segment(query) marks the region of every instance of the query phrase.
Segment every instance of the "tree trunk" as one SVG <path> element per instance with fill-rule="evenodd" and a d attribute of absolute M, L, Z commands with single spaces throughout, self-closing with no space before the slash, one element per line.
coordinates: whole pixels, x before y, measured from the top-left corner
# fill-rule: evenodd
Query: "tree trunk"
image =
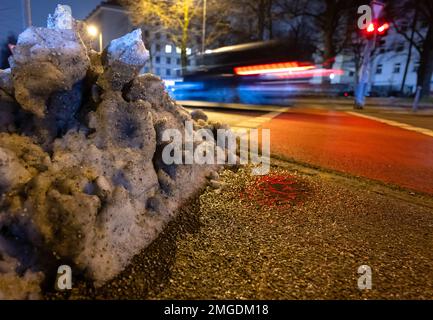
<path fill-rule="evenodd" d="M 401 85 L 400 92 L 403 96 L 404 92 L 404 89 L 408 71 L 412 56 L 412 51 L 414 36 L 416 29 L 418 13 L 418 9 L 416 6 L 415 10 L 410 39 L 409 44 L 409 49 L 405 68 Z"/>
<path fill-rule="evenodd" d="M 338 19 L 338 2 L 334 0 L 325 0 L 326 6 L 323 16 L 322 28 L 323 36 L 324 49 L 323 60 L 323 67 L 326 69 L 332 69 L 336 53 L 336 46 L 334 38 L 337 26 L 334 20 Z M 327 75 L 323 79 L 322 84 L 327 85 L 331 85 L 331 80 Z"/>
<path fill-rule="evenodd" d="M 187 49 L 185 44 L 184 46 L 183 42 L 181 45 L 181 65 L 184 72 L 188 64 L 188 59 L 186 49 Z"/>
<path fill-rule="evenodd" d="M 272 14 L 273 0 L 267 0 L 267 15 L 268 27 L 269 39 L 272 40 L 273 38 L 273 19 Z"/>
<path fill-rule="evenodd" d="M 266 0 L 259 0 L 257 16 L 258 20 L 257 21 L 257 34 L 258 40 L 263 41 L 264 39 L 265 30 L 266 24 Z"/>
<path fill-rule="evenodd" d="M 433 73 L 433 24 L 430 24 L 427 33 L 426 38 L 423 44 L 421 56 L 420 63 L 418 71 L 418 86 L 421 86 L 421 98 L 427 97 L 430 93 L 430 86 L 431 80 Z"/>
<path fill-rule="evenodd" d="M 329 30 L 324 30 L 324 43 L 323 68 L 327 69 L 331 69 L 333 66 L 333 64 L 335 56 L 335 51 L 333 37 L 333 33 Z M 331 84 L 331 79 L 327 76 L 326 75 L 323 79 L 322 84 L 329 85 Z"/>
<path fill-rule="evenodd" d="M 181 44 L 181 63 L 183 71 L 184 72 L 185 71 L 188 64 L 187 50 L 188 38 L 189 25 L 190 21 L 189 10 L 189 5 L 187 1 L 184 1 L 184 14 L 182 35 Z"/>
<path fill-rule="evenodd" d="M 422 86 L 421 98 L 429 96 L 430 92 L 432 75 L 433 75 L 433 23 L 431 23 L 428 29 L 425 41 L 424 41 L 421 55 L 420 64 L 418 72 L 418 86 Z"/>
<path fill-rule="evenodd" d="M 324 54 L 323 59 L 324 57 L 323 67 L 327 69 L 331 69 L 332 68 L 335 56 L 335 51 L 333 37 L 333 33 L 329 30 L 325 30 L 324 41 Z"/>

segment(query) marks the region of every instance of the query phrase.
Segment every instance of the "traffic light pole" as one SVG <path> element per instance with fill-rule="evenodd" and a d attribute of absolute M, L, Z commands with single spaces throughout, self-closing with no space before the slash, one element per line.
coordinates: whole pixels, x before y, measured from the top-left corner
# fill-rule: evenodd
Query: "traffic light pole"
<path fill-rule="evenodd" d="M 363 58 L 363 62 L 361 66 L 360 71 L 358 82 L 355 92 L 355 109 L 362 109 L 365 105 L 365 98 L 367 91 L 370 78 L 370 71 L 371 67 L 370 65 L 371 57 L 372 53 L 375 47 L 376 39 L 376 34 L 374 37 L 368 40 L 366 45 L 364 49 Z"/>
<path fill-rule="evenodd" d="M 374 36 L 370 39 L 368 39 L 367 43 L 364 49 L 363 62 L 360 71 L 359 75 L 358 82 L 355 92 L 355 109 L 363 109 L 365 105 L 365 98 L 370 80 L 371 60 L 372 53 L 375 48 L 376 42 L 377 37 L 376 30 L 373 30 Z M 373 18 L 374 20 L 378 19 L 383 9 L 384 5 L 383 0 L 377 0 L 371 2 L 370 6 L 372 7 Z"/>

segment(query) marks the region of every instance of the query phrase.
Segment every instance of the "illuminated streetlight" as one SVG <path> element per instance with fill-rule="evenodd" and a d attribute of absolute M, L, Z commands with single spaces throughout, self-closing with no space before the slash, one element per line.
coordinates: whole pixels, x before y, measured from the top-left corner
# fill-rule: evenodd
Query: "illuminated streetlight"
<path fill-rule="evenodd" d="M 87 28 L 87 32 L 91 38 L 97 38 L 95 37 L 99 36 L 99 52 L 101 52 L 101 54 L 103 49 L 102 36 L 102 32 L 100 32 L 98 28 L 94 25 L 89 25 Z"/>
<path fill-rule="evenodd" d="M 93 25 L 89 25 L 87 28 L 87 30 L 88 34 L 92 37 L 96 37 L 99 33 L 99 31 L 97 27 Z"/>

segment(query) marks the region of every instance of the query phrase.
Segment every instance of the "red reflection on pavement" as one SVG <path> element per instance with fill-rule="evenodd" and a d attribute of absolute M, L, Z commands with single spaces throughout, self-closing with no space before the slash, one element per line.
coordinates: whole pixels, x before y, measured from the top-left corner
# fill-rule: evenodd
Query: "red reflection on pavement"
<path fill-rule="evenodd" d="M 297 181 L 294 176 L 271 173 L 268 175 L 255 177 L 251 184 L 246 187 L 242 198 L 246 199 L 262 207 L 275 207 L 277 206 L 282 209 L 292 207 L 297 201 L 300 195 L 297 186 Z"/>

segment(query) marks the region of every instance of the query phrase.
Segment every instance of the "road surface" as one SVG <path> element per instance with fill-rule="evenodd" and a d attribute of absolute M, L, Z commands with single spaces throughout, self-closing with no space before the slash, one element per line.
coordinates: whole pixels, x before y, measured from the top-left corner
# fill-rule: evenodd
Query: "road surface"
<path fill-rule="evenodd" d="M 74 289 L 69 293 L 71 299 L 221 299 L 225 300 L 254 299 L 433 299 L 433 198 L 425 195 L 413 195 L 404 190 L 398 190 L 372 180 L 359 179 L 274 159 L 271 173 L 266 176 L 251 176 L 248 170 L 241 169 L 235 172 L 228 170 L 221 172 L 221 181 L 226 187 L 216 191 L 210 188 L 188 203 L 155 241 L 134 258 L 129 266 L 118 276 L 101 287 L 95 288 L 82 282 L 74 282 Z M 371 269 L 372 281 L 371 291 L 359 287 L 359 268 L 366 265 Z M 277 188 L 279 192 L 264 192 Z M 62 298 L 58 293 L 53 298 Z"/>
<path fill-rule="evenodd" d="M 70 299 L 433 299 L 433 226 L 432 167 L 433 137 L 416 123 L 411 123 L 410 130 L 399 123 L 383 123 L 387 118 L 362 117 L 344 110 L 333 110 L 312 105 L 307 108 L 280 109 L 267 112 L 208 110 L 207 114 L 213 120 L 227 122 L 236 128 L 266 127 L 272 129 L 272 152 L 287 158 L 295 158 L 297 162 L 272 159 L 271 174 L 264 176 L 252 176 L 247 169 L 226 170 L 219 174 L 223 188 L 216 190 L 210 187 L 188 203 L 155 241 L 134 258 L 129 266 L 115 278 L 99 288 L 80 281 L 74 282 L 74 289 L 68 294 Z M 366 291 L 359 287 L 359 267 L 366 265 L 372 270 L 372 289 Z M 369 179 L 357 179 L 353 174 L 384 181 L 431 194 L 418 194 Z M 54 292 L 47 298 L 64 299 L 65 295 Z M 317 167 L 306 166 L 298 162 L 307 162 Z M 347 172 L 351 175 L 338 174 L 335 170 Z M 322 167 L 336 169 L 327 172 Z"/>
<path fill-rule="evenodd" d="M 358 114 L 351 112 L 351 108 L 332 108 L 312 104 L 299 107 L 287 108 L 279 112 L 221 110 L 213 109 L 205 111 L 211 120 L 226 122 L 236 128 L 248 128 L 259 127 L 271 129 L 271 151 L 272 155 L 350 174 L 377 180 L 428 194 L 433 194 L 433 133 L 430 129 L 433 122 L 433 116 L 429 114 L 424 114 L 417 116 L 396 112 L 363 111 Z"/>

